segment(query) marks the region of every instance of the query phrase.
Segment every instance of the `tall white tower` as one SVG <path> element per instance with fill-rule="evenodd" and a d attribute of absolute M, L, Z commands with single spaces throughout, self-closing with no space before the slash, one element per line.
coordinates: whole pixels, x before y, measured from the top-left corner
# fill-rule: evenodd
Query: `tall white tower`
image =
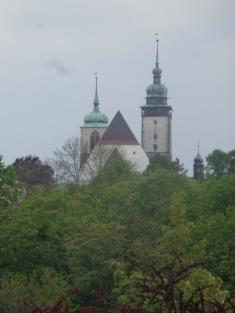
<path fill-rule="evenodd" d="M 167 100 L 167 89 L 165 85 L 161 83 L 161 69 L 159 68 L 158 47 L 158 43 L 159 41 L 157 37 L 156 61 L 155 66 L 152 72 L 153 74 L 153 84 L 147 87 L 146 91 L 147 95 L 146 100 L 146 105 L 141 107 L 142 123 L 142 147 L 146 153 L 150 158 L 156 154 L 165 155 L 171 159 L 172 155 L 171 140 L 171 126 L 172 108 L 168 105 Z"/>

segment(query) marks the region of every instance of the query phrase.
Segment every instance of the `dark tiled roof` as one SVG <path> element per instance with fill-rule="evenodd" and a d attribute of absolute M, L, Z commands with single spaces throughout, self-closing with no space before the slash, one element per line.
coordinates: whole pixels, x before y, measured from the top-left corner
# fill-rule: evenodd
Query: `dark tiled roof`
<path fill-rule="evenodd" d="M 114 117 L 110 124 L 104 133 L 101 139 L 101 143 L 106 144 L 111 144 L 130 145 L 137 145 L 139 144 L 137 140 L 122 115 L 120 111 L 118 111 Z"/>

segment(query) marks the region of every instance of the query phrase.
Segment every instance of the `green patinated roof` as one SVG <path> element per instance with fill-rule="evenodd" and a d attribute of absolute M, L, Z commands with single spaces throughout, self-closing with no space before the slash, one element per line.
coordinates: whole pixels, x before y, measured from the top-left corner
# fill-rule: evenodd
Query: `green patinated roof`
<path fill-rule="evenodd" d="M 162 72 L 158 65 L 156 65 L 154 69 L 152 71 L 153 75 L 161 75 Z"/>
<path fill-rule="evenodd" d="M 107 127 L 108 125 L 108 117 L 103 113 L 99 111 L 99 103 L 97 85 L 97 75 L 96 77 L 96 82 L 95 95 L 93 105 L 94 103 L 94 107 L 93 111 L 87 114 L 84 119 L 84 123 L 85 123 L 83 127 L 98 127 L 96 128 Z"/>
<path fill-rule="evenodd" d="M 154 83 L 152 84 L 146 88 L 147 95 L 150 96 L 167 96 L 167 93 L 168 91 L 165 85 L 160 83 Z"/>
<path fill-rule="evenodd" d="M 99 111 L 94 111 L 87 114 L 84 119 L 84 123 L 85 123 L 84 127 L 107 127 L 108 125 L 108 120 L 107 116 L 103 113 Z"/>
<path fill-rule="evenodd" d="M 161 82 L 161 74 L 162 72 L 159 66 L 158 53 L 158 38 L 157 41 L 157 49 L 155 66 L 152 72 L 153 74 L 153 83 L 146 88 L 147 98 L 167 98 L 167 94 L 168 92 L 167 87 L 163 84 Z M 147 104 L 149 104 L 148 102 L 147 100 Z M 157 104 L 159 104 L 158 101 Z M 164 104 L 166 104 L 165 102 Z"/>

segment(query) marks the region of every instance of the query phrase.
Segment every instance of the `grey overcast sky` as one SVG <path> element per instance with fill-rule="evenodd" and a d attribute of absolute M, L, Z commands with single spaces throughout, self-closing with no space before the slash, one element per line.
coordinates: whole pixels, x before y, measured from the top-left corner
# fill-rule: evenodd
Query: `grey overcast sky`
<path fill-rule="evenodd" d="M 227 151 L 235 148 L 235 78 L 235 0 L 66 0 L 0 0 L 0 101 L 1 105 L 0 118 L 0 151 L 6 163 L 11 163 L 18 157 L 30 154 L 38 155 L 42 160 L 51 156 L 56 147 L 61 147 L 66 138 L 79 134 L 84 115 L 92 110 L 94 91 L 94 72 L 98 72 L 100 108 L 111 119 L 119 108 L 136 136 L 140 140 L 141 123 L 140 106 L 145 103 L 145 89 L 152 81 L 152 71 L 155 55 L 155 42 L 154 33 L 158 31 L 160 39 L 160 66 L 163 70 L 162 79 L 168 88 L 169 103 L 173 108 L 172 132 L 173 138 L 173 156 L 178 157 L 190 171 L 199 139 L 201 144 L 201 153 L 203 158 L 214 149 L 219 148 Z"/>

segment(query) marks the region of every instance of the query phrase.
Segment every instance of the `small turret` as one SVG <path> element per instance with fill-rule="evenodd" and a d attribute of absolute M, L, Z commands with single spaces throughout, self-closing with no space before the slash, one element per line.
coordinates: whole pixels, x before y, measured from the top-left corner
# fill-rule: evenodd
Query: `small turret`
<path fill-rule="evenodd" d="M 198 152 L 195 158 L 194 159 L 194 163 L 193 167 L 194 171 L 194 179 L 199 180 L 199 179 L 203 179 L 204 177 L 204 168 L 203 159 L 200 154 L 199 151 L 199 149 L 200 147 L 198 143 Z"/>

